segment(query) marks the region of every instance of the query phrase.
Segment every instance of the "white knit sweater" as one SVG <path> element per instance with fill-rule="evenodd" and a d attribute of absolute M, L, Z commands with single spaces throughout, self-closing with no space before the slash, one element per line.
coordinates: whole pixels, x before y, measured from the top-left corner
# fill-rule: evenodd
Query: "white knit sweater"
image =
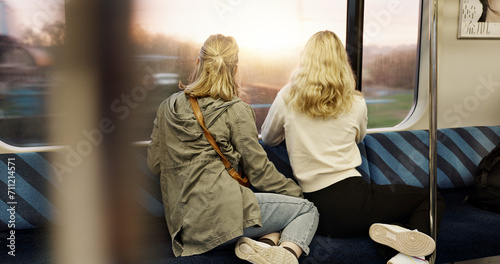
<path fill-rule="evenodd" d="M 340 115 L 336 118 L 312 118 L 302 113 L 297 113 L 286 105 L 283 96 L 288 87 L 284 87 L 277 95 L 262 126 L 261 132 L 263 142 L 270 146 L 278 145 L 286 138 L 286 145 L 293 172 L 304 192 L 313 192 L 350 177 L 362 175 L 355 168 L 361 164 L 361 156 L 357 144 L 366 136 L 367 118 L 367 108 L 365 100 L 360 96 L 356 96 L 351 110 Z"/>

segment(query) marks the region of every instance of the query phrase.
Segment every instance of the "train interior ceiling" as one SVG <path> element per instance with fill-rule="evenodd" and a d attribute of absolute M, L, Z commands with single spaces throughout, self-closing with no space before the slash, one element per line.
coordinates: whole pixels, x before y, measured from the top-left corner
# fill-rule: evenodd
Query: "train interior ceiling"
<path fill-rule="evenodd" d="M 363 93 L 368 106 L 369 134 L 390 132 L 500 126 L 500 20 L 478 22 L 482 14 L 482 0 L 437 1 L 425 0 L 355 0 L 337 1 L 321 0 L 305 1 L 272 0 L 194 0 L 190 1 L 156 0 L 93 1 L 77 0 L 0 0 L 0 155 L 5 165 L 11 161 L 10 154 L 63 152 L 67 155 L 50 156 L 51 171 L 49 201 L 40 189 L 17 190 L 21 195 L 38 197 L 53 208 L 53 215 L 43 217 L 59 222 L 49 249 L 63 263 L 103 263 L 106 259 L 115 258 L 119 260 L 138 259 L 137 240 L 142 234 L 134 219 L 143 210 L 127 204 L 134 196 L 128 183 L 133 182 L 137 152 L 143 152 L 148 143 L 157 108 L 164 99 L 179 90 L 179 82 L 188 83 L 200 47 L 209 35 L 217 33 L 234 36 L 240 48 L 238 80 L 243 90 L 242 99 L 253 107 L 258 131 L 276 94 L 287 82 L 299 63 L 300 52 L 308 38 L 317 31 L 329 29 L 341 38 L 349 53 L 357 81 L 357 88 Z M 7 189 L 9 185 L 7 167 L 1 167 L 0 176 L 5 190 L 2 194 L 1 234 L 18 231 L 9 227 Z M 500 263 L 499 255 L 454 262 L 464 264 Z M 20 225 L 36 226 L 19 216 L 16 223 Z M 0 253 L 0 259 L 7 259 L 9 251 L 4 247 Z M 500 0 L 490 0 L 492 8 L 500 5 Z"/>

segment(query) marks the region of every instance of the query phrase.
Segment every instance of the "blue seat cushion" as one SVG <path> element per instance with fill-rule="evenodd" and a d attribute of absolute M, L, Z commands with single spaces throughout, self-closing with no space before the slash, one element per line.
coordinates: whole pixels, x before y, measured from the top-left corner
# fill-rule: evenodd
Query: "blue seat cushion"
<path fill-rule="evenodd" d="M 46 227 L 55 222 L 60 214 L 59 210 L 50 199 L 60 191 L 60 181 L 53 176 L 51 164 L 48 159 L 49 153 L 34 153 L 0 154 L 0 171 L 5 174 L 1 177 L 0 184 L 2 192 L 0 192 L 0 223 L 0 231 L 10 230 L 8 223 L 14 221 L 15 229 L 28 229 Z M 15 168 L 12 175 L 8 175 L 12 178 L 7 177 L 8 167 Z M 12 209 L 14 220 L 10 214 L 5 213 L 8 209 Z"/>
<path fill-rule="evenodd" d="M 372 181 L 378 184 L 394 184 L 399 183 L 422 187 L 429 187 L 429 133 L 425 130 L 416 130 L 414 131 L 407 131 L 376 133 L 367 135 L 363 141 L 369 166 L 369 176 Z M 469 187 L 473 185 L 473 178 L 474 172 L 481 159 L 493 149 L 500 141 L 500 127 L 491 126 L 489 127 L 472 127 L 440 129 L 437 135 L 437 181 L 439 189 L 448 189 Z"/>

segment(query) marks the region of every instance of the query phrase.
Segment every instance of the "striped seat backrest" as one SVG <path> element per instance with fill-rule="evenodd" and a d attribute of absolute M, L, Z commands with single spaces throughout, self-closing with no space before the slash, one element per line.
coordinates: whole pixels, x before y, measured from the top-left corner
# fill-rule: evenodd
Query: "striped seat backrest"
<path fill-rule="evenodd" d="M 413 131 L 385 132 L 368 134 L 363 141 L 369 170 L 370 181 L 380 184 L 400 183 L 422 187 L 429 187 L 429 133 L 425 130 L 416 130 Z M 437 135 L 437 171 L 438 187 L 442 189 L 458 188 L 472 186 L 474 172 L 481 159 L 495 147 L 500 141 L 500 127 L 490 126 L 486 127 L 471 127 L 440 129 Z"/>
<path fill-rule="evenodd" d="M 57 178 L 57 167 L 52 162 L 52 158 L 62 154 L 64 158 L 65 152 L 31 152 L 29 153 L 0 154 L 0 211 L 0 232 L 16 229 L 27 229 L 47 227 L 53 224 L 58 224 L 58 219 L 62 213 L 53 200 L 64 192 L 63 178 Z M 135 185 L 141 197 L 137 201 L 142 209 L 142 213 L 137 217 L 163 217 L 164 214 L 160 188 L 159 178 L 152 175 L 147 168 L 145 151 L 137 153 L 138 171 Z"/>
<path fill-rule="evenodd" d="M 26 229 L 44 227 L 56 222 L 61 213 L 51 199 L 57 192 L 62 192 L 58 178 L 54 176 L 49 157 L 50 153 L 18 153 L 16 154 L 0 154 L 0 170 L 2 174 L 0 182 L 0 210 L 5 213 L 0 213 L 0 231 L 10 230 L 9 223 L 15 217 L 15 229 Z M 369 134 L 358 146 L 362 157 L 362 164 L 357 168 L 366 180 L 380 184 L 399 183 L 428 187 L 428 132 L 423 130 L 414 131 L 386 132 Z M 443 189 L 464 187 L 473 185 L 473 174 L 481 159 L 500 142 L 500 127 L 473 127 L 442 129 L 438 131 L 438 186 Z M 164 213 L 160 187 L 159 178 L 150 174 L 146 164 L 146 151 L 142 149 L 136 153 L 139 171 L 137 185 L 141 196 L 140 201 L 144 216 L 163 217 Z M 266 151 L 273 151 L 282 162 L 282 166 L 277 166 L 278 170 L 288 171 L 292 169 L 282 170 L 284 165 L 290 166 L 284 143 L 276 147 L 270 148 L 265 146 Z M 9 213 L 15 211 L 14 216 Z"/>
<path fill-rule="evenodd" d="M 45 227 L 52 223 L 56 223 L 60 212 L 51 200 L 52 194 L 61 191 L 58 180 L 52 176 L 50 164 L 48 158 L 49 153 L 41 153 L 32 152 L 32 153 L 0 154 L 0 170 L 1 174 L 0 187 L 0 212 L 0 231 L 16 229 L 27 229 Z"/>

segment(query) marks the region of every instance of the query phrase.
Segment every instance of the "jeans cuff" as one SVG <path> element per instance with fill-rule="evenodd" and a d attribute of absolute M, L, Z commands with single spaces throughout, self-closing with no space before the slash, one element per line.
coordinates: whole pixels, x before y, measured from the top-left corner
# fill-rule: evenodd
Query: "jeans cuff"
<path fill-rule="evenodd" d="M 282 242 L 290 242 L 295 244 L 301 248 L 303 252 L 303 254 L 307 256 L 308 255 L 310 250 L 308 246 L 303 242 L 292 238 L 284 238 L 282 237 L 279 241 L 280 246 Z M 300 257 L 299 255 L 298 257 Z"/>

